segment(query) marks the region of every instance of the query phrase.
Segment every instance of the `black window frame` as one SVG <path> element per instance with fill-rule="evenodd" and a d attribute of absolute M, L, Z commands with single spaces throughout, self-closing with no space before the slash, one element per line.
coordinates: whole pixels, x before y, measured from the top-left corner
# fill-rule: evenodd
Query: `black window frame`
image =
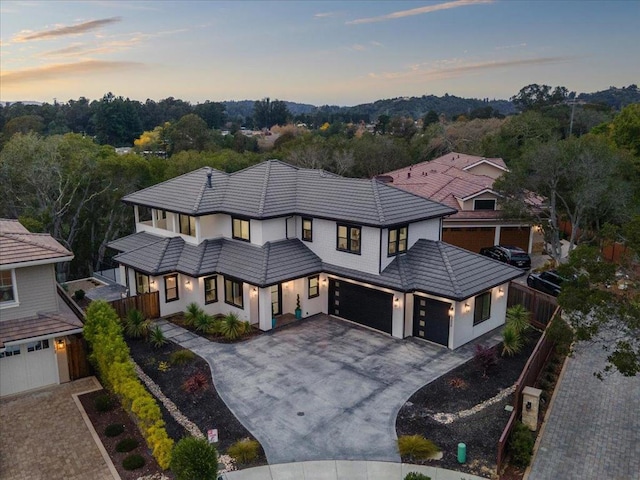
<path fill-rule="evenodd" d="M 301 239 L 304 241 L 308 242 L 312 242 L 313 240 L 313 219 L 309 217 L 302 217 L 302 228 Z M 305 222 L 309 222 L 309 228 L 305 230 Z M 308 232 L 308 237 L 306 236 L 306 232 Z"/>
<path fill-rule="evenodd" d="M 308 297 L 309 299 L 319 297 L 320 293 L 320 276 L 318 275 L 314 275 L 307 278 L 308 282 Z M 312 287 L 311 283 L 315 278 L 316 283 L 315 287 Z M 312 293 L 312 289 L 316 291 L 313 295 Z"/>
<path fill-rule="evenodd" d="M 204 304 L 210 304 L 218 302 L 217 276 L 218 275 L 214 275 L 203 278 L 204 296 Z M 214 298 L 211 300 L 207 300 L 207 295 L 208 291 L 214 293 Z M 213 288 L 211 289 L 207 289 L 207 282 L 212 282 Z"/>
<path fill-rule="evenodd" d="M 389 257 L 404 253 L 408 250 L 408 224 L 406 225 L 402 225 L 395 228 L 388 228 L 388 235 L 387 256 Z M 400 251 L 400 233 L 403 229 L 406 231 L 404 241 L 404 248 Z M 392 243 L 391 236 L 392 238 L 392 232 L 395 232 L 395 239 Z M 391 247 L 393 244 L 395 247 L 395 251 L 391 253 Z"/>
<path fill-rule="evenodd" d="M 244 309 L 244 293 L 243 282 L 234 278 L 225 276 L 224 278 L 225 302 L 226 303 L 241 309 Z M 230 301 L 229 296 L 229 292 L 227 286 L 227 282 L 230 282 L 232 289 L 234 285 L 238 285 L 240 296 L 239 294 L 240 303 L 235 303 L 233 297 Z"/>
<path fill-rule="evenodd" d="M 182 214 L 178 214 L 178 230 L 180 234 L 186 235 L 194 237 L 196 236 L 195 228 L 196 230 L 195 221 L 195 217 L 188 215 Z M 183 218 L 187 219 L 186 226 L 187 224 L 187 232 L 184 232 L 182 228 L 184 223 L 182 222 Z M 192 230 L 191 219 L 193 219 L 193 228 Z"/>
<path fill-rule="evenodd" d="M 141 272 L 134 269 L 135 279 L 136 291 L 136 295 L 146 294 L 151 292 L 151 279 L 150 275 Z M 147 291 L 144 291 L 140 290 L 140 283 L 138 280 L 139 275 L 141 277 L 146 277 L 147 279 Z"/>
<path fill-rule="evenodd" d="M 250 219 L 241 217 L 231 216 L 232 226 L 232 238 L 243 241 L 250 242 L 251 234 Z M 244 238 L 241 236 L 242 232 L 242 226 L 241 228 L 242 223 L 240 223 L 240 236 L 236 235 L 236 231 L 235 226 L 236 224 L 236 220 L 240 222 L 247 222 L 247 238 Z"/>
<path fill-rule="evenodd" d="M 360 255 L 362 248 L 362 227 L 358 225 L 349 224 L 341 223 L 336 223 L 336 249 L 343 252 Z M 352 243 L 354 240 L 352 236 L 352 230 L 358 231 L 358 249 L 356 250 L 352 248 Z M 340 239 L 345 238 L 347 247 L 342 249 L 340 246 Z M 342 227 L 346 228 L 346 237 L 340 237 L 340 228 Z"/>
<path fill-rule="evenodd" d="M 495 211 L 496 209 L 496 205 L 497 203 L 495 199 L 474 199 L 474 211 Z M 479 203 L 477 202 L 492 202 L 492 208 L 478 208 L 477 204 Z"/>
<path fill-rule="evenodd" d="M 491 318 L 491 292 L 487 291 L 475 297 L 474 302 L 474 314 L 473 325 L 475 326 L 480 324 Z M 486 312 L 484 311 L 486 306 Z"/>
<path fill-rule="evenodd" d="M 179 300 L 178 274 L 172 274 L 170 275 L 163 276 L 164 282 L 165 303 L 168 303 Z M 170 288 L 168 286 L 166 281 L 173 278 L 175 282 L 175 286 Z M 170 289 L 171 291 L 175 290 L 175 297 L 169 298 L 169 293 Z"/>

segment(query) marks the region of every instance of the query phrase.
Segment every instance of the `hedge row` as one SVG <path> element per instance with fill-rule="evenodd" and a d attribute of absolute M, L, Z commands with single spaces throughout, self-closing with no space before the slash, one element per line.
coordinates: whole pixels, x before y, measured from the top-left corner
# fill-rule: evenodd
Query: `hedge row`
<path fill-rule="evenodd" d="M 86 312 L 86 320 L 84 328 L 84 336 L 91 348 L 90 360 L 96 369 L 104 387 L 118 395 L 124 409 L 133 415 L 148 445 L 161 468 L 165 469 L 169 468 L 173 444 L 173 440 L 169 438 L 165 429 L 161 411 L 156 401 L 143 386 L 137 377 L 130 356 L 129 348 L 124 340 L 122 328 L 117 312 L 106 302 L 101 300 L 92 302 Z"/>

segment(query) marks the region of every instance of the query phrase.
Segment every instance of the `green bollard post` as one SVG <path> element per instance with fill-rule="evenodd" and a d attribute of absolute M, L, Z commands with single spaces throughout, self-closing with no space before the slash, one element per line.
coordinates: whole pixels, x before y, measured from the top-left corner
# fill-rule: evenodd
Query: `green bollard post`
<path fill-rule="evenodd" d="M 462 464 L 466 462 L 466 444 L 464 443 L 459 443 L 458 445 L 458 449 L 457 458 L 458 462 Z"/>

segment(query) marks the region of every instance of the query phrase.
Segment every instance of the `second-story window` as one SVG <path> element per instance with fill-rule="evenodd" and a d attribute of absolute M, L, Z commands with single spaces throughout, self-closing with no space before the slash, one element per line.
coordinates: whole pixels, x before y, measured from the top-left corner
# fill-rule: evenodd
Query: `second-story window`
<path fill-rule="evenodd" d="M 179 214 L 179 225 L 180 233 L 185 235 L 194 236 L 196 235 L 195 228 L 195 217 L 186 215 Z"/>
<path fill-rule="evenodd" d="M 232 236 L 234 239 L 238 239 L 246 241 L 250 241 L 250 223 L 248 219 L 232 218 Z"/>
<path fill-rule="evenodd" d="M 406 252 L 407 248 L 408 226 L 403 226 L 393 229 L 389 229 L 388 246 L 388 256 L 396 255 L 397 254 Z"/>
<path fill-rule="evenodd" d="M 476 199 L 478 200 L 474 200 L 474 210 L 495 210 L 496 204 L 496 203 L 495 199 Z"/>
<path fill-rule="evenodd" d="M 0 272 L 0 303 L 10 302 L 14 302 L 16 298 L 14 287 L 14 279 L 13 275 L 12 270 L 5 270 Z"/>
<path fill-rule="evenodd" d="M 310 218 L 302 218 L 302 240 L 309 242 L 313 241 L 312 240 L 312 219 Z"/>
<path fill-rule="evenodd" d="M 337 224 L 337 250 L 343 251 L 351 253 L 360 254 L 361 248 L 361 227 Z"/>

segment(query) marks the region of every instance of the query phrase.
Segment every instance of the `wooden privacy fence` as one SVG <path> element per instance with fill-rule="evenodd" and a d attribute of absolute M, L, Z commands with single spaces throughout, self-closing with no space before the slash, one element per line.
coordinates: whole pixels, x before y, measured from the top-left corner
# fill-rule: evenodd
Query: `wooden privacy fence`
<path fill-rule="evenodd" d="M 152 292 L 115 300 L 110 302 L 111 306 L 115 309 L 120 318 L 126 318 L 129 312 L 134 309 L 140 311 L 146 318 L 151 319 L 160 318 L 159 291 Z"/>
<path fill-rule="evenodd" d="M 497 472 L 499 476 L 500 474 L 505 457 L 507 444 L 510 434 L 521 415 L 522 409 L 522 391 L 527 386 L 534 386 L 539 376 L 554 348 L 554 342 L 548 338 L 547 330 L 545 330 L 539 340 L 535 347 L 515 385 L 513 410 L 505 428 L 498 442 L 497 461 Z M 560 315 L 561 311 L 560 307 L 557 307 L 549 318 L 545 323 L 547 326 L 555 317 Z"/>
<path fill-rule="evenodd" d="M 507 309 L 518 304 L 523 305 L 532 314 L 531 323 L 538 328 L 545 328 L 551 318 L 552 318 L 557 307 L 557 299 L 552 296 L 513 282 L 509 284 L 509 290 L 507 302 Z"/>

